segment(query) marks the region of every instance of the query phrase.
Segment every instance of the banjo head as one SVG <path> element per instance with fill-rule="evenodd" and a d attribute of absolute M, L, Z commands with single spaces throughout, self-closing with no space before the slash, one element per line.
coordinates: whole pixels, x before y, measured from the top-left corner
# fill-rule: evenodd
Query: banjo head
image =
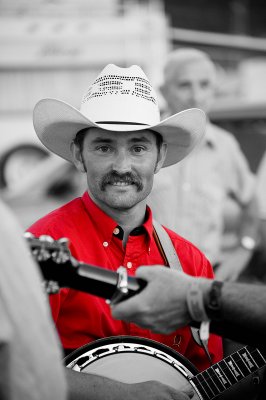
<path fill-rule="evenodd" d="M 68 355 L 64 360 L 66 367 L 79 372 L 95 374 L 117 380 L 126 383 L 137 383 L 151 380 L 155 380 L 179 390 L 188 386 L 191 377 L 198 373 L 198 370 L 184 357 L 167 346 L 159 343 L 150 339 L 130 336 L 119 336 L 100 339 L 85 345 Z"/>

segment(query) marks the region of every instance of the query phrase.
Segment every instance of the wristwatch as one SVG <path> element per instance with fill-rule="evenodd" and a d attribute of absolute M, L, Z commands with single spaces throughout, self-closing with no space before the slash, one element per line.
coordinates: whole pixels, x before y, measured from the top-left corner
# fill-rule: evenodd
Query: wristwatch
<path fill-rule="evenodd" d="M 240 243 L 243 248 L 251 251 L 255 249 L 256 245 L 256 240 L 249 236 L 243 236 L 240 241 Z"/>
<path fill-rule="evenodd" d="M 211 287 L 209 292 L 207 301 L 205 305 L 205 309 L 208 317 L 212 320 L 219 320 L 221 317 L 221 298 L 223 283 L 224 282 L 220 281 L 213 280 Z"/>

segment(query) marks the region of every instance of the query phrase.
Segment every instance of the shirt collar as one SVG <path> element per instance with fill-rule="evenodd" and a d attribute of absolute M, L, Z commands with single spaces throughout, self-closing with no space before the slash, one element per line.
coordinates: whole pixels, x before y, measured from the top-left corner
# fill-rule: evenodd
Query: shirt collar
<path fill-rule="evenodd" d="M 205 144 L 212 148 L 215 148 L 217 145 L 217 136 L 213 128 L 213 124 L 208 120 L 207 119 L 206 130 L 206 131 L 204 139 Z"/>
<path fill-rule="evenodd" d="M 87 212 L 90 214 L 91 219 L 102 239 L 104 241 L 110 242 L 113 236 L 114 231 L 118 226 L 117 222 L 115 221 L 96 205 L 93 201 L 89 195 L 87 191 L 82 195 L 82 200 Z M 147 245 L 150 246 L 150 242 L 152 238 L 153 233 L 152 214 L 151 210 L 147 205 L 146 212 L 146 217 L 145 221 L 142 226 L 141 232 L 144 229 L 147 235 L 148 242 Z M 139 226 L 134 229 L 133 235 L 136 235 Z"/>

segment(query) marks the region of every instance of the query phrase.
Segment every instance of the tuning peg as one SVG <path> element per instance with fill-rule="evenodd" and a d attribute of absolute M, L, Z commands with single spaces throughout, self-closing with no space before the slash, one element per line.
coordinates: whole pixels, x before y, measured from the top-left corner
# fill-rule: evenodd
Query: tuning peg
<path fill-rule="evenodd" d="M 47 281 L 46 279 L 42 284 L 44 289 L 46 293 L 50 295 L 51 294 L 55 294 L 59 292 L 60 288 L 58 282 L 51 280 Z"/>
<path fill-rule="evenodd" d="M 54 239 L 51 236 L 47 235 L 42 235 L 38 238 L 39 244 L 38 249 L 36 246 L 36 248 L 33 252 L 34 256 L 38 258 L 36 259 L 39 261 L 45 261 L 51 258 L 51 250 L 49 245 L 54 243 Z"/>
<path fill-rule="evenodd" d="M 69 261 L 70 257 L 69 244 L 70 242 L 68 238 L 64 238 L 64 237 L 57 240 L 58 248 L 53 254 L 53 259 L 56 263 L 60 264 Z"/>
<path fill-rule="evenodd" d="M 59 244 L 63 246 L 68 247 L 70 243 L 70 240 L 68 238 L 64 237 L 63 237 L 59 239 L 58 242 Z"/>
<path fill-rule="evenodd" d="M 40 241 L 42 242 L 53 243 L 54 241 L 54 240 L 51 236 L 47 235 L 41 235 L 39 238 Z"/>
<path fill-rule="evenodd" d="M 31 232 L 27 231 L 22 235 L 26 238 L 35 238 L 35 237 Z"/>
<path fill-rule="evenodd" d="M 24 233 L 23 236 L 25 239 L 30 240 L 35 239 L 35 237 L 32 233 L 27 231 L 27 232 Z"/>

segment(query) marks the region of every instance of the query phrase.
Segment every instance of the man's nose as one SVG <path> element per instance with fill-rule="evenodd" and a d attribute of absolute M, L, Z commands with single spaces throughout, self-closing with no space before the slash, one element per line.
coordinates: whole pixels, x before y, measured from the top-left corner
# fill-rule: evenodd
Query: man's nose
<path fill-rule="evenodd" d="M 131 171 L 131 162 L 130 158 L 128 154 L 125 150 L 122 150 L 117 152 L 115 159 L 113 163 L 113 170 L 117 172 L 123 173 Z"/>
<path fill-rule="evenodd" d="M 190 93 L 191 99 L 195 104 L 197 104 L 202 101 L 202 99 L 204 96 L 204 91 L 198 86 L 193 86 Z"/>

